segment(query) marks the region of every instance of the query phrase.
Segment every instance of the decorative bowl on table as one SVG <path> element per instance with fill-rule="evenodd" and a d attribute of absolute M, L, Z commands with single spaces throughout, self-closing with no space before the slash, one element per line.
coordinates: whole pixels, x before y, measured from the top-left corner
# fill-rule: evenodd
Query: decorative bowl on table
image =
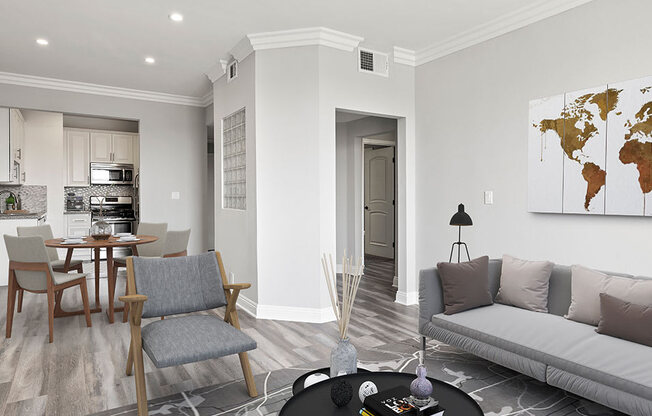
<path fill-rule="evenodd" d="M 112 236 L 112 229 L 111 225 L 103 220 L 99 220 L 92 225 L 90 230 L 90 234 L 93 239 L 98 240 L 105 240 Z"/>

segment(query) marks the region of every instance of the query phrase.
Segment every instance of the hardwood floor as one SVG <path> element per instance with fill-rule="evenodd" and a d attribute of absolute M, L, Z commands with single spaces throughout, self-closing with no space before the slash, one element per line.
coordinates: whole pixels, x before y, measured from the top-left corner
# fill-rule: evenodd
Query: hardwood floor
<path fill-rule="evenodd" d="M 45 295 L 26 293 L 22 313 L 15 314 L 12 339 L 5 339 L 7 287 L 0 287 L 0 324 L 2 339 L 0 346 L 0 414 L 13 415 L 83 415 L 136 402 L 134 378 L 124 375 L 129 339 L 129 326 L 120 322 L 110 325 L 104 312 L 92 315 L 93 328 L 87 328 L 83 316 L 54 319 L 54 343 L 49 344 Z M 381 345 L 393 340 L 417 336 L 417 306 L 407 307 L 394 302 L 395 290 L 392 286 L 393 267 L 380 259 L 368 258 L 365 276 L 361 283 L 351 320 L 350 335 L 353 343 L 361 347 Z M 259 347 L 249 354 L 254 375 L 291 366 L 296 366 L 327 358 L 336 342 L 337 330 L 335 323 L 316 324 L 263 320 L 256 320 L 239 309 L 240 322 L 244 331 L 257 341 Z M 164 396 L 182 391 L 243 378 L 238 356 L 227 357 L 157 370 L 146 357 L 145 362 L 148 398 Z M 67 290 L 62 303 L 72 309 L 82 304 L 78 290 Z M 105 279 L 100 279 L 103 309 L 107 304 Z M 221 316 L 224 308 L 211 312 Z M 118 287 L 121 292 L 125 281 L 121 279 Z M 89 293 L 95 283 L 89 280 Z"/>

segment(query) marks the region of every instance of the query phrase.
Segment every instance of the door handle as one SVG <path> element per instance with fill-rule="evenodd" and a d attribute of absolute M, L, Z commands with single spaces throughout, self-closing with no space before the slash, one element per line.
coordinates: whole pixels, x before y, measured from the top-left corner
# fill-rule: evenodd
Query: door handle
<path fill-rule="evenodd" d="M 364 208 L 365 210 L 369 210 L 369 208 L 366 204 Z"/>

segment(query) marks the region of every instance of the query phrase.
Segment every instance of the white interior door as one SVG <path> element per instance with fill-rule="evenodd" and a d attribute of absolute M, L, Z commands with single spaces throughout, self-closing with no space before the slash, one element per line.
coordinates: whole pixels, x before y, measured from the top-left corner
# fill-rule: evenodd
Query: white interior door
<path fill-rule="evenodd" d="M 394 235 L 395 231 L 394 222 L 394 147 L 383 147 L 378 149 L 365 149 L 364 160 L 364 224 L 364 238 L 365 254 L 394 259 Z"/>

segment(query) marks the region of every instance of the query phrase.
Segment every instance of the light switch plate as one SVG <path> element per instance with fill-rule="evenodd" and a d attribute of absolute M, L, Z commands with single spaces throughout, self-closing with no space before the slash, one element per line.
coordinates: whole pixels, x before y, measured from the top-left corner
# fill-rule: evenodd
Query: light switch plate
<path fill-rule="evenodd" d="M 484 194 L 484 204 L 489 205 L 493 204 L 493 191 L 485 191 Z"/>
<path fill-rule="evenodd" d="M 171 199 L 174 200 L 179 200 L 180 198 L 180 192 L 172 192 L 171 195 Z"/>

